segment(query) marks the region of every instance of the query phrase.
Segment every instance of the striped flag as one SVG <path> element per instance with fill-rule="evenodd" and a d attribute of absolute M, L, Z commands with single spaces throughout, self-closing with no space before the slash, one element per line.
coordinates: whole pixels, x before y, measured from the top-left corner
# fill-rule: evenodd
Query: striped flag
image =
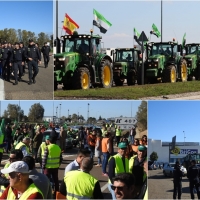
<path fill-rule="evenodd" d="M 99 13 L 99 12 L 94 9 L 93 10 L 94 19 L 93 21 L 93 25 L 98 27 L 100 30 L 100 32 L 105 34 L 107 31 L 112 25 L 108 20 L 106 20 L 104 16 Z"/>
<path fill-rule="evenodd" d="M 70 35 L 72 35 L 74 31 L 78 28 L 79 28 L 79 25 L 74 22 L 66 13 L 65 16 L 63 25 L 63 29 Z"/>

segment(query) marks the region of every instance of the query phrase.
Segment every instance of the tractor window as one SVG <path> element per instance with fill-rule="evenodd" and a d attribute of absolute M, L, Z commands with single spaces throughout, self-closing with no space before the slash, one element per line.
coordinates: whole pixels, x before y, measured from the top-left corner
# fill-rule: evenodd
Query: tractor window
<path fill-rule="evenodd" d="M 91 42 L 91 51 L 94 55 L 98 52 L 100 52 L 101 47 L 100 43 L 98 44 L 97 45 L 96 39 L 92 39 Z"/>
<path fill-rule="evenodd" d="M 200 54 L 200 46 L 188 46 L 188 54 L 196 54 L 196 52 L 199 56 Z"/>
<path fill-rule="evenodd" d="M 71 41 L 67 39 L 66 38 L 63 42 L 63 52 L 71 52 L 75 51 L 73 50 L 74 46 L 74 41 Z"/>
<path fill-rule="evenodd" d="M 79 53 L 89 53 L 89 43 L 88 39 L 79 39 L 78 41 L 77 39 L 76 48 L 77 49 Z"/>
<path fill-rule="evenodd" d="M 132 51 L 117 51 L 116 56 L 116 62 L 128 62 L 126 61 L 130 62 L 133 61 L 133 56 L 134 56 Z"/>
<path fill-rule="evenodd" d="M 163 55 L 170 56 L 172 52 L 172 48 L 170 44 L 162 44 L 158 43 L 160 44 L 154 44 L 151 50 L 151 55 L 155 55 L 159 54 Z"/>

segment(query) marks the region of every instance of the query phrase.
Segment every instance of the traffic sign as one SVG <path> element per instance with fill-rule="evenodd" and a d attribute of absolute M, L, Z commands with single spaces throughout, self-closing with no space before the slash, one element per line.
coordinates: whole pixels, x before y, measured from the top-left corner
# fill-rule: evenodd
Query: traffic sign
<path fill-rule="evenodd" d="M 123 118 L 115 118 L 115 124 L 119 125 L 123 124 L 121 125 L 136 125 L 137 121 L 137 120 L 138 119 L 134 118 L 129 117 L 131 118 L 125 118 L 121 117 Z"/>
<path fill-rule="evenodd" d="M 120 129 L 125 130 L 125 129 L 129 129 L 129 130 L 133 128 L 135 128 L 135 126 L 133 125 L 129 125 L 125 124 L 121 125 L 123 124 L 119 125 L 120 127 Z"/>
<path fill-rule="evenodd" d="M 139 38 L 138 37 L 138 41 L 144 41 L 142 42 L 148 41 L 148 39 L 145 33 L 144 32 L 143 30 Z"/>

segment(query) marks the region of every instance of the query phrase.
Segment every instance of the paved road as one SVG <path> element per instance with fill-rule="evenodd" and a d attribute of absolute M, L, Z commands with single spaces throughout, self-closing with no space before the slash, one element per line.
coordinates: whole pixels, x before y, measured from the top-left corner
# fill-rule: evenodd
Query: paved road
<path fill-rule="evenodd" d="M 173 179 L 164 177 L 162 170 L 149 170 L 148 175 L 149 175 L 148 180 L 148 198 L 151 199 L 173 199 Z M 187 177 L 183 177 L 182 184 L 182 194 L 181 198 L 184 199 L 190 199 L 189 183 Z M 195 194 L 196 199 L 197 198 L 197 194 Z"/>
<path fill-rule="evenodd" d="M 36 84 L 28 85 L 29 78 L 28 77 L 28 70 L 26 67 L 26 72 L 24 76 L 22 78 L 22 82 L 19 82 L 17 86 L 13 85 L 14 81 L 15 80 L 11 78 L 11 82 L 7 82 L 0 79 L 0 100 L 52 100 L 53 98 L 53 58 L 51 55 L 50 59 L 49 66 L 48 68 L 44 68 L 44 66 L 43 59 L 41 64 L 39 67 L 39 72 L 36 78 Z"/>
<path fill-rule="evenodd" d="M 107 190 L 107 185 L 108 179 L 100 174 L 102 174 L 102 172 L 101 167 L 96 167 L 94 166 L 91 172 L 91 176 L 92 175 L 99 180 L 102 192 L 103 192 L 104 198 L 105 199 L 110 199 L 112 198 L 110 193 L 108 189 Z M 63 180 L 64 172 L 66 166 L 76 158 L 77 153 L 78 149 L 75 148 L 67 150 L 67 153 L 63 154 L 63 158 L 64 158 L 63 162 L 60 167 L 59 170 L 59 181 Z M 2 168 L 8 160 L 8 154 L 6 154 L 3 156 L 2 165 L 1 164 Z M 97 163 L 97 158 L 95 158 L 94 161 L 95 161 L 94 165 L 98 164 Z M 37 169 L 40 170 L 39 166 L 39 162 L 38 164 L 36 164 Z"/>

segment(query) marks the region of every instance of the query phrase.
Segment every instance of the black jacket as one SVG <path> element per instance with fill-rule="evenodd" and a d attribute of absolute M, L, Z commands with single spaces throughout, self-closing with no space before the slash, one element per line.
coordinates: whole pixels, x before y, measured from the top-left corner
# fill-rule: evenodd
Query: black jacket
<path fill-rule="evenodd" d="M 49 46 L 43 46 L 41 50 L 41 51 L 43 54 L 48 56 L 51 50 Z"/>
<path fill-rule="evenodd" d="M 19 48 L 20 49 L 13 49 L 11 56 L 11 62 L 24 61 L 24 53 L 23 49 Z"/>
<path fill-rule="evenodd" d="M 33 60 L 37 62 L 38 60 L 41 61 L 41 56 L 37 47 L 34 46 L 36 45 L 30 45 L 26 48 L 25 53 L 25 57 L 27 60 L 28 61 L 29 61 L 28 58 L 32 58 Z"/>
<path fill-rule="evenodd" d="M 187 174 L 188 179 L 191 181 L 193 181 L 197 183 L 199 182 L 199 178 L 200 174 L 199 173 L 199 168 L 195 165 L 193 165 L 189 167 Z"/>
<path fill-rule="evenodd" d="M 174 181 L 181 181 L 183 176 L 183 172 L 180 170 L 180 166 L 175 165 L 173 172 Z"/>
<path fill-rule="evenodd" d="M 0 59 L 2 60 L 6 60 L 10 62 L 12 51 L 12 49 L 8 47 L 6 49 L 5 47 L 1 49 L 1 54 Z"/>

